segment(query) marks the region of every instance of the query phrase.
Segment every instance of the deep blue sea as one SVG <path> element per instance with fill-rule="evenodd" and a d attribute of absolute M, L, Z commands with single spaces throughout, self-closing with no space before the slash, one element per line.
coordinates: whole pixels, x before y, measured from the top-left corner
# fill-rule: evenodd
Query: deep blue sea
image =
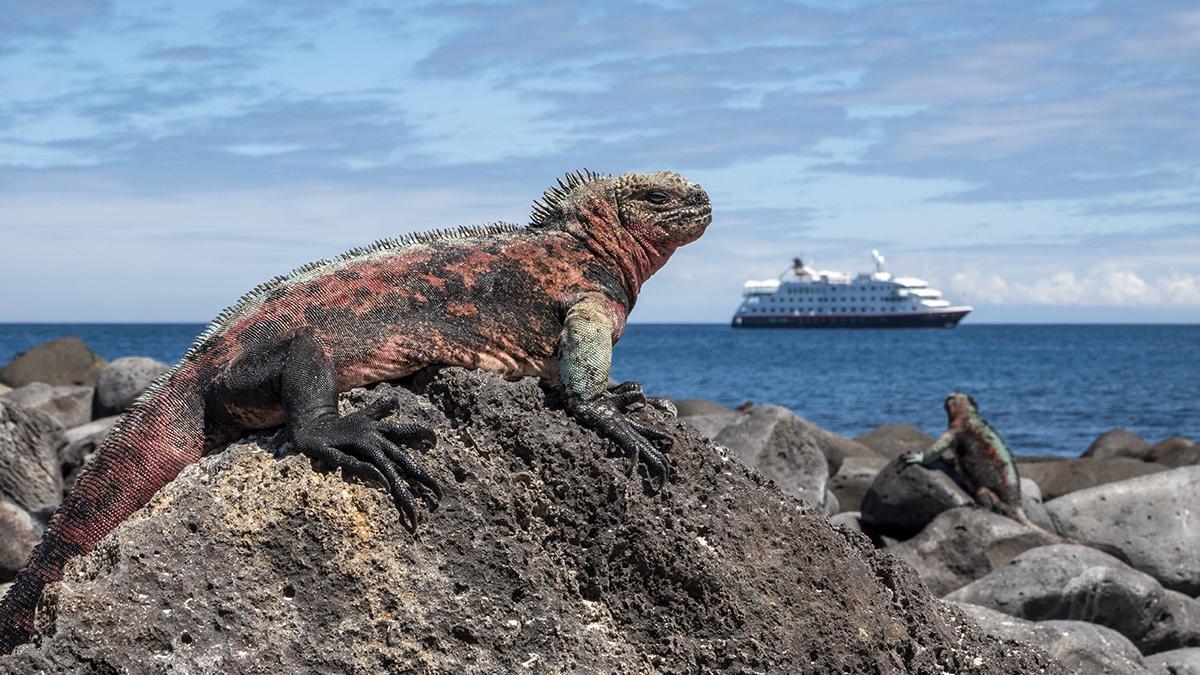
<path fill-rule="evenodd" d="M 935 435 L 945 427 L 940 403 L 950 390 L 966 391 L 976 398 L 984 415 L 1019 454 L 1079 455 L 1096 436 L 1112 427 L 1126 427 L 1152 442 L 1178 434 L 1200 441 L 1200 325 L 963 325 L 954 330 L 735 330 L 723 325 L 676 325 L 632 324 L 614 352 L 614 378 L 641 380 L 651 394 L 680 398 L 702 398 L 733 406 L 749 401 L 784 405 L 825 428 L 853 437 L 885 423 L 904 421 Z M 0 365 L 18 352 L 51 338 L 74 334 L 107 359 L 139 354 L 174 363 L 202 328 L 200 324 L 0 324 Z"/>

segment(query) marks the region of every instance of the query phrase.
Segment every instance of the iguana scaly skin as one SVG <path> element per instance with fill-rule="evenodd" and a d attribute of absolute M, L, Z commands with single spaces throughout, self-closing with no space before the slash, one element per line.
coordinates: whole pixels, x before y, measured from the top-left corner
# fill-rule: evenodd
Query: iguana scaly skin
<path fill-rule="evenodd" d="M 42 540 L 0 604 L 0 655 L 28 640 L 44 585 L 59 580 L 66 560 L 91 549 L 185 467 L 209 451 L 255 430 L 284 424 L 295 449 L 321 461 L 385 485 L 411 528 L 418 521 L 410 488 L 442 496 L 437 482 L 403 447 L 434 442 L 434 431 L 421 425 L 382 421 L 396 401 L 384 398 L 359 414 L 338 416 L 337 392 L 370 383 L 402 377 L 434 363 L 479 368 L 513 378 L 537 376 L 564 386 L 569 412 L 582 423 L 607 435 L 655 475 L 666 477 L 666 458 L 654 443 L 670 444 L 670 435 L 625 418 L 624 407 L 647 401 L 636 382 L 606 390 L 613 344 L 619 339 L 642 284 L 667 261 L 676 248 L 698 239 L 712 220 L 706 191 L 675 173 L 627 174 L 614 178 L 582 171 L 561 180 L 535 206 L 529 227 L 502 224 L 420 234 L 377 244 L 309 265 L 257 287 L 220 315 L 197 339 L 178 365 L 154 382 L 114 428 L 51 521 Z"/>
<path fill-rule="evenodd" d="M 906 454 L 903 459 L 910 464 L 929 465 L 946 452 L 953 451 L 958 465 L 958 472 L 977 504 L 1040 531 L 1054 542 L 1085 545 L 1101 550 L 1127 563 L 1129 559 L 1120 549 L 1106 544 L 1071 539 L 1048 530 L 1032 521 L 1025 512 L 1021 502 L 1020 478 L 1013 455 L 998 433 L 980 417 L 976 402 L 969 395 L 953 392 L 944 400 L 944 408 L 948 417 L 948 428 L 929 449 L 921 453 L 915 452 Z"/>

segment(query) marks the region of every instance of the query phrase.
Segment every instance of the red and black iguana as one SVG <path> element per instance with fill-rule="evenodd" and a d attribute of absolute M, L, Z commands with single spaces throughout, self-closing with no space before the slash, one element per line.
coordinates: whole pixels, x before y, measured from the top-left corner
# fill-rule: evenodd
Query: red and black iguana
<path fill-rule="evenodd" d="M 418 519 L 409 486 L 442 496 L 437 481 L 401 447 L 436 439 L 429 427 L 380 420 L 396 403 L 386 398 L 353 415 L 338 416 L 337 393 L 365 384 L 399 378 L 435 363 L 483 369 L 509 377 L 537 376 L 563 385 L 569 412 L 581 423 L 607 435 L 652 473 L 665 478 L 668 462 L 654 443 L 670 444 L 671 435 L 628 420 L 622 409 L 645 399 L 637 382 L 606 390 L 612 351 L 643 284 L 677 249 L 701 236 L 712 220 L 709 199 L 703 188 L 671 172 L 604 177 L 584 171 L 568 176 L 535 203 L 529 227 L 504 224 L 417 234 L 350 251 L 337 258 L 313 263 L 259 286 L 222 314 L 200 335 L 178 365 L 155 381 L 115 426 L 49 524 L 45 534 L 0 604 L 0 655 L 30 639 L 36 606 L 46 584 L 60 580 L 66 560 L 88 551 L 188 465 L 206 453 L 251 431 L 283 424 L 295 448 L 310 457 L 384 484 L 413 529 Z"/>

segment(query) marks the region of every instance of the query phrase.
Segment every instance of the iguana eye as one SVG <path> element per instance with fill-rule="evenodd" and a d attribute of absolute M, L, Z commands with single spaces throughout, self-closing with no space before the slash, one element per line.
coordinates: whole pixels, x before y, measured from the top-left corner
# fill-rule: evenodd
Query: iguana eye
<path fill-rule="evenodd" d="M 662 191 L 652 191 L 646 194 L 646 200 L 655 205 L 661 205 L 666 203 L 669 199 L 669 195 Z"/>

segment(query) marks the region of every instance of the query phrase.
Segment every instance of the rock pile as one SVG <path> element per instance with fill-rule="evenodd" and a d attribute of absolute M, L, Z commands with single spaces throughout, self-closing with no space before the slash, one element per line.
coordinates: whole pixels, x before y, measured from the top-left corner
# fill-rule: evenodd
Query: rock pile
<path fill-rule="evenodd" d="M 115 671 L 139 663 L 144 671 L 215 672 L 687 672 L 706 671 L 816 673 L 845 672 L 1066 673 L 1038 649 L 989 637 L 959 611 L 931 596 L 913 571 L 857 534 L 832 527 L 816 508 L 788 495 L 683 424 L 649 409 L 635 413 L 642 422 L 674 430 L 673 479 L 660 493 L 641 474 L 630 476 L 614 445 L 573 422 L 556 396 L 529 379 L 510 383 L 486 373 L 451 368 L 424 371 L 402 386 L 383 385 L 342 395 L 347 410 L 359 409 L 381 394 L 394 394 L 402 401 L 397 416 L 431 424 L 440 440 L 422 459 L 444 485 L 446 496 L 412 537 L 383 491 L 314 471 L 308 458 L 274 458 L 288 449 L 272 436 L 249 438 L 192 466 L 91 553 L 69 566 L 64 581 L 52 588 L 37 643 L 0 660 L 0 670 L 58 673 Z M 770 435 L 796 439 L 796 427 Z"/>

